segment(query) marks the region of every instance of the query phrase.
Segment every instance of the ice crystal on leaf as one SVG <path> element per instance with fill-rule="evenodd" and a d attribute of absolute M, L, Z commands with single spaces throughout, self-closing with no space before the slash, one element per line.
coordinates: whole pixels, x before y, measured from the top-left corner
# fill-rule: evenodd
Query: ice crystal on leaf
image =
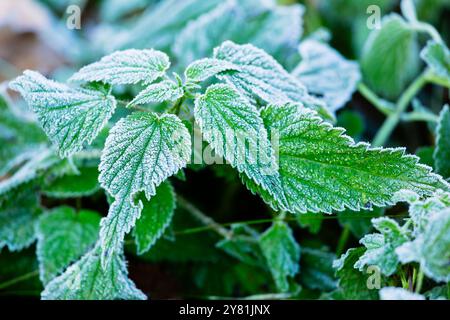
<path fill-rule="evenodd" d="M 232 63 L 226 61 L 215 59 L 209 58 L 206 58 L 195 61 L 188 66 L 185 71 L 185 77 L 187 81 L 192 82 L 200 82 L 204 81 L 209 78 L 216 75 L 228 70 L 239 70 L 238 66 Z"/>
<path fill-rule="evenodd" d="M 184 94 L 183 88 L 176 83 L 171 80 L 164 80 L 164 81 L 150 85 L 138 94 L 127 106 L 146 104 L 147 103 L 154 103 L 168 101 L 175 101 L 183 96 Z"/>
<path fill-rule="evenodd" d="M 91 143 L 112 115 L 116 106 L 116 102 L 113 96 L 104 93 L 99 91 L 72 88 L 66 85 L 47 79 L 39 73 L 32 71 L 26 71 L 20 76 L 10 83 L 10 88 L 21 93 L 21 94 L 38 117 L 39 122 L 52 143 L 57 146 L 61 156 L 66 157 L 71 155 L 81 150 L 85 143 Z"/>
<path fill-rule="evenodd" d="M 448 105 L 445 105 L 440 114 L 439 119 L 438 125 L 436 129 L 436 148 L 433 156 L 437 172 L 441 174 L 445 177 L 450 177 L 450 109 Z"/>

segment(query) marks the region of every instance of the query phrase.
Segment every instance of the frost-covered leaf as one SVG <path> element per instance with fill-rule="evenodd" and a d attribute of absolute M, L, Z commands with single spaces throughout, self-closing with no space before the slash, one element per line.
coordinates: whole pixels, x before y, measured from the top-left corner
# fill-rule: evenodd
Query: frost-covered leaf
<path fill-rule="evenodd" d="M 446 45 L 442 43 L 438 43 L 433 41 L 429 41 L 426 46 L 421 52 L 421 57 L 427 64 L 433 73 L 433 75 L 438 77 L 443 83 L 450 87 L 450 51 Z"/>
<path fill-rule="evenodd" d="M 152 246 L 162 235 L 165 230 L 169 225 L 171 223 L 176 204 L 174 190 L 168 181 L 161 184 L 156 190 L 156 194 L 149 201 L 143 200 L 143 209 L 140 217 L 136 222 L 136 223 L 133 233 L 139 256 L 149 250 Z"/>
<path fill-rule="evenodd" d="M 335 258 L 335 255 L 331 253 L 325 248 L 319 249 L 304 247 L 302 247 L 301 254 L 301 271 L 300 276 L 301 284 L 313 290 L 331 291 L 337 287 L 337 281 L 334 276 L 335 272 L 332 266 Z"/>
<path fill-rule="evenodd" d="M 164 80 L 164 81 L 150 85 L 139 93 L 127 106 L 140 105 L 150 103 L 155 103 L 167 101 L 175 101 L 183 96 L 184 92 L 183 88 L 176 83 L 170 80 Z"/>
<path fill-rule="evenodd" d="M 285 292 L 289 290 L 289 285 L 288 278 L 293 277 L 298 273 L 299 269 L 300 251 L 300 247 L 293 236 L 292 231 L 286 223 L 282 222 L 275 222 L 271 227 L 262 234 L 259 240 L 262 252 L 265 257 L 270 270 L 277 286 L 280 291 Z"/>
<path fill-rule="evenodd" d="M 393 197 L 396 192 L 406 188 L 422 194 L 429 194 L 438 188 L 449 190 L 449 186 L 442 178 L 430 172 L 431 168 L 418 164 L 418 157 L 405 154 L 402 148 L 390 149 L 372 148 L 367 144 L 361 143 L 355 144 L 352 139 L 343 134 L 343 128 L 335 128 L 323 121 L 312 112 L 295 104 L 271 105 L 261 111 L 261 115 L 267 128 L 271 131 L 277 131 L 279 136 L 278 148 L 280 180 L 289 205 L 289 212 L 330 212 L 334 210 L 342 211 L 346 207 L 356 211 L 371 205 L 382 206 L 394 203 Z M 266 202 L 276 208 L 280 206 L 266 193 L 247 181 L 249 189 L 260 194 Z"/>
<path fill-rule="evenodd" d="M 116 254 L 111 258 L 111 262 L 107 265 L 106 269 L 102 270 L 101 261 L 101 250 L 98 245 L 79 260 L 67 268 L 65 272 L 48 283 L 41 295 L 42 300 L 115 300 L 120 299 L 143 300 L 147 297 L 142 293 L 128 277 L 128 273 L 125 260 L 123 254 Z"/>
<path fill-rule="evenodd" d="M 143 192 L 148 200 L 155 195 L 157 186 L 170 176 L 176 173 L 189 162 L 191 141 L 189 132 L 180 119 L 173 115 L 166 114 L 160 116 L 150 113 L 138 112 L 120 120 L 110 131 L 101 159 L 99 180 L 101 184 L 115 199 L 110 208 L 108 216 L 102 220 L 101 225 L 100 238 L 105 258 L 109 257 L 114 250 L 118 248 L 123 239 L 125 233 L 129 232 L 139 217 L 142 207 L 142 201 L 135 205 L 134 198 L 139 192 Z"/>
<path fill-rule="evenodd" d="M 369 234 L 363 237 L 360 241 L 366 248 L 365 252 L 353 266 L 363 272 L 364 268 L 371 265 L 378 266 L 384 275 L 389 276 L 395 273 L 399 262 L 395 249 L 397 248 L 409 240 L 407 233 L 407 231 L 401 228 L 396 221 L 386 217 L 372 219 L 372 225 L 381 233 Z"/>
<path fill-rule="evenodd" d="M 309 95 L 305 86 L 285 70 L 276 60 L 261 49 L 257 48 L 252 45 L 238 45 L 230 41 L 226 41 L 220 46 L 214 49 L 214 58 L 227 61 L 234 64 L 239 67 L 239 71 L 233 71 L 225 72 L 218 77 L 224 79 L 249 98 L 252 103 L 256 104 L 258 99 L 268 103 L 280 103 L 290 102 L 303 103 L 304 106 L 318 111 L 323 115 L 329 117 L 329 113 L 324 104 Z"/>
<path fill-rule="evenodd" d="M 204 95 L 199 96 L 195 102 L 195 118 L 205 138 L 211 145 L 216 154 L 223 157 L 240 172 L 244 174 L 260 187 L 268 192 L 282 203 L 285 201 L 283 191 L 280 187 L 275 155 L 270 143 L 265 127 L 257 109 L 251 104 L 232 87 L 225 84 L 217 84 L 209 87 Z"/>
<path fill-rule="evenodd" d="M 150 7 L 143 13 L 135 24 L 131 26 L 127 26 L 123 31 L 116 35 L 114 39 L 109 39 L 109 47 L 116 49 L 138 48 L 138 49 L 151 47 L 161 49 L 167 49 L 173 43 L 176 36 L 189 22 L 210 11 L 224 0 L 185 0 L 181 1 L 177 0 L 165 0 L 160 2 L 154 7 Z"/>
<path fill-rule="evenodd" d="M 450 259 L 450 203 L 446 209 L 432 213 L 423 233 L 418 235 L 416 239 L 403 245 L 396 250 L 397 255 L 402 263 L 408 263 L 414 261 L 419 262 L 424 273 L 429 277 L 439 282 L 446 282 L 450 281 L 450 267 L 449 263 Z"/>
<path fill-rule="evenodd" d="M 361 60 L 361 67 L 364 79 L 370 87 L 383 96 L 389 99 L 396 99 L 404 89 L 410 80 L 416 75 L 419 66 L 418 49 L 415 32 L 412 27 L 396 14 L 392 14 L 383 18 L 381 29 L 372 31 L 365 45 Z"/>
<path fill-rule="evenodd" d="M 226 40 L 230 40 L 240 44 L 249 43 L 266 50 L 270 54 L 283 58 L 292 54 L 301 37 L 303 7 L 299 5 L 279 6 L 272 0 L 259 1 L 251 0 L 227 0 L 207 14 L 203 15 L 198 19 L 188 24 L 176 38 L 173 48 L 173 52 L 183 64 L 187 64 L 196 59 L 211 55 L 214 48 Z"/>
<path fill-rule="evenodd" d="M 338 278 L 338 288 L 336 293 L 341 299 L 352 300 L 374 300 L 378 299 L 378 290 L 374 289 L 369 289 L 368 284 L 368 277 L 371 275 L 361 272 L 353 267 L 356 262 L 364 252 L 364 248 L 354 248 L 350 249 L 337 260 L 334 261 L 333 266 L 336 270 L 336 275 Z"/>
<path fill-rule="evenodd" d="M 71 263 L 77 260 L 87 252 L 89 248 L 95 244 L 98 236 L 100 217 L 98 213 L 87 210 L 82 210 L 78 212 L 71 208 L 63 206 L 53 209 L 40 217 L 36 228 L 38 242 L 37 247 L 37 254 L 40 266 L 40 278 L 43 283 L 47 283 L 65 269 Z"/>
<path fill-rule="evenodd" d="M 204 81 L 209 78 L 216 75 L 228 70 L 238 70 L 238 67 L 232 63 L 226 61 L 210 58 L 206 58 L 195 61 L 188 66 L 185 71 L 185 77 L 187 81 L 192 82 L 200 82 Z"/>
<path fill-rule="evenodd" d="M 299 79 L 306 87 L 309 93 L 314 95 L 324 100 L 330 110 L 334 112 L 344 106 L 351 98 L 361 77 L 358 64 L 352 61 L 348 61 L 335 50 L 328 45 L 313 39 L 309 39 L 302 42 L 299 47 L 299 51 L 302 58 L 301 62 L 293 72 L 293 75 Z"/>
<path fill-rule="evenodd" d="M 81 150 L 85 144 L 90 144 L 94 139 L 112 115 L 116 106 L 116 102 L 113 96 L 98 91 L 83 89 L 75 89 L 59 83 L 47 79 L 39 73 L 32 71 L 25 71 L 23 75 L 17 78 L 10 83 L 10 88 L 21 93 L 21 94 L 38 117 L 39 122 L 52 143 L 58 147 L 60 155 L 64 157 L 69 156 Z"/>
<path fill-rule="evenodd" d="M 424 296 L 407 290 L 402 288 L 396 287 L 383 287 L 379 292 L 381 301 L 382 300 L 425 300 Z"/>
<path fill-rule="evenodd" d="M 99 190 L 98 177 L 98 171 L 97 167 L 83 167 L 78 169 L 80 173 L 61 176 L 49 182 L 44 186 L 42 191 L 46 196 L 54 198 L 74 198 L 92 195 Z"/>
<path fill-rule="evenodd" d="M 15 251 L 24 249 L 33 243 L 35 239 L 35 225 L 41 212 L 38 199 L 36 192 L 33 188 L 22 188 L 19 190 L 7 194 L 7 196 L 0 199 L 0 250 L 6 245 L 10 251 Z"/>
<path fill-rule="evenodd" d="M 433 156 L 435 164 L 436 171 L 445 177 L 450 177 L 450 109 L 448 105 L 445 105 L 440 114 L 439 119 L 438 125 L 436 129 L 436 147 Z"/>
<path fill-rule="evenodd" d="M 145 84 L 149 84 L 163 76 L 170 65 L 169 57 L 165 53 L 151 49 L 143 50 L 130 49 L 128 50 L 118 51 L 104 57 L 99 61 L 86 66 L 81 69 L 70 78 L 69 81 L 84 82 L 94 82 L 99 81 L 113 85 L 128 84 L 134 84 L 141 82 Z"/>

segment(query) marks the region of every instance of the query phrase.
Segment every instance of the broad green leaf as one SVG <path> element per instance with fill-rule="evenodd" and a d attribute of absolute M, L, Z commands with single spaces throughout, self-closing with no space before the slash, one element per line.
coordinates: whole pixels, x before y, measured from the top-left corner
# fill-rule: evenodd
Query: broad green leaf
<path fill-rule="evenodd" d="M 225 72 L 218 77 L 224 79 L 247 97 L 253 104 L 257 104 L 258 99 L 268 103 L 280 103 L 293 102 L 302 103 L 307 107 L 319 111 L 322 115 L 330 117 L 328 111 L 322 103 L 308 95 L 307 89 L 293 76 L 286 71 L 276 60 L 261 49 L 257 48 L 252 45 L 238 45 L 230 41 L 226 41 L 220 46 L 214 49 L 214 58 L 227 61 L 236 65 L 240 71 L 235 71 Z"/>
<path fill-rule="evenodd" d="M 334 112 L 344 106 L 351 98 L 361 77 L 358 64 L 352 61 L 348 61 L 335 50 L 328 45 L 312 39 L 302 41 L 299 47 L 299 51 L 302 58 L 301 62 L 292 73 L 296 77 L 305 85 L 309 93 L 325 101 L 330 111 Z"/>
<path fill-rule="evenodd" d="M 40 266 L 40 276 L 41 280 L 44 284 L 48 282 L 64 270 L 70 264 L 77 260 L 87 252 L 89 248 L 93 246 L 97 240 L 100 220 L 100 215 L 95 212 L 87 210 L 82 210 L 78 212 L 71 208 L 63 206 L 53 209 L 39 218 L 36 229 L 38 242 L 37 247 L 37 255 Z"/>
<path fill-rule="evenodd" d="M 367 267 L 373 265 L 379 267 L 381 272 L 386 276 L 390 276 L 395 273 L 399 262 L 395 249 L 397 248 L 409 240 L 406 230 L 402 229 L 395 220 L 385 217 L 372 219 L 372 225 L 381 233 L 369 234 L 363 237 L 360 241 L 367 249 L 355 264 L 354 267 L 362 271 Z"/>
<path fill-rule="evenodd" d="M 37 115 L 40 123 L 45 132 L 54 145 L 58 146 L 59 154 L 63 157 L 67 157 L 81 150 L 85 144 L 90 144 L 107 122 L 114 112 L 116 105 L 114 97 L 103 92 L 84 89 L 75 89 L 59 83 L 47 79 L 39 73 L 32 71 L 25 71 L 23 75 L 17 78 L 10 83 L 10 88 L 21 93 L 32 109 Z"/>
<path fill-rule="evenodd" d="M 450 177 L 450 110 L 448 105 L 445 105 L 440 114 L 439 119 L 438 125 L 436 129 L 436 147 L 433 156 L 435 164 L 436 171 L 445 177 Z"/>
<path fill-rule="evenodd" d="M 366 143 L 356 143 L 349 137 L 344 135 L 344 129 L 334 127 L 323 121 L 312 112 L 295 104 L 271 105 L 262 110 L 261 114 L 267 128 L 271 131 L 277 130 L 278 136 L 279 172 L 282 187 L 288 202 L 288 212 L 330 212 L 334 210 L 342 211 L 345 207 L 356 211 L 372 205 L 383 206 L 394 203 L 393 197 L 396 192 L 406 188 L 422 194 L 429 194 L 438 188 L 449 190 L 449 186 L 442 178 L 430 172 L 430 168 L 418 163 L 418 157 L 406 155 L 403 148 L 390 149 L 372 148 Z M 260 194 L 275 209 L 280 206 L 265 192 L 250 183 L 247 178 L 247 185 L 251 190 Z"/>
<path fill-rule="evenodd" d="M 99 190 L 98 177 L 98 171 L 97 167 L 81 167 L 78 174 L 64 175 L 46 183 L 42 191 L 46 196 L 54 198 L 74 198 L 92 195 Z"/>
<path fill-rule="evenodd" d="M 10 251 L 16 251 L 21 250 L 31 245 L 35 239 L 35 226 L 41 211 L 35 188 L 20 188 L 22 189 L 9 193 L 0 199 L 0 249 L 7 246 Z"/>
<path fill-rule="evenodd" d="M 143 200 L 143 209 L 140 217 L 136 222 L 133 232 L 137 249 L 137 253 L 140 255 L 149 250 L 153 245 L 162 235 L 171 222 L 174 211 L 176 206 L 174 190 L 169 182 L 163 182 L 156 190 L 156 194 L 149 201 Z"/>
<path fill-rule="evenodd" d="M 442 43 L 438 43 L 433 41 L 429 41 L 426 46 L 421 52 L 421 58 L 425 61 L 432 72 L 434 77 L 437 77 L 442 83 L 448 87 L 450 87 L 450 51 L 446 45 Z"/>
<path fill-rule="evenodd" d="M 337 281 L 334 276 L 335 272 L 332 266 L 335 258 L 335 255 L 329 252 L 326 248 L 318 249 L 302 247 L 301 256 L 301 269 L 300 276 L 301 284 L 313 290 L 332 291 L 330 290 L 336 289 Z"/>
<path fill-rule="evenodd" d="M 286 223 L 282 222 L 275 222 L 271 227 L 262 234 L 259 240 L 262 252 L 265 257 L 270 270 L 277 286 L 280 291 L 285 292 L 289 290 L 289 286 L 288 277 L 293 277 L 299 272 L 300 247 L 293 236 L 292 231 Z"/>
<path fill-rule="evenodd" d="M 380 299 L 383 300 L 425 300 L 424 296 L 407 290 L 403 288 L 395 287 L 384 287 L 379 291 Z"/>
<path fill-rule="evenodd" d="M 150 103 L 154 103 L 168 101 L 175 101 L 183 96 L 184 92 L 183 88 L 176 83 L 171 80 L 164 80 L 164 81 L 150 85 L 139 93 L 127 106 L 140 105 Z"/>
<path fill-rule="evenodd" d="M 81 69 L 70 78 L 69 81 L 78 82 L 94 82 L 99 81 L 113 85 L 128 84 L 134 84 L 141 82 L 145 84 L 149 84 L 163 76 L 170 65 L 169 57 L 165 53 L 151 49 L 143 50 L 130 49 L 128 50 L 118 51 L 104 57 L 99 61 L 86 66 Z"/>
<path fill-rule="evenodd" d="M 386 98 L 394 100 L 398 97 L 405 88 L 408 83 L 417 73 L 419 65 L 418 52 L 415 30 L 399 16 L 394 13 L 382 19 L 382 29 L 373 30 L 365 44 L 361 60 L 361 65 L 364 81 L 374 90 Z"/>
<path fill-rule="evenodd" d="M 199 60 L 195 61 L 188 66 L 185 71 L 185 77 L 188 82 L 200 82 L 204 81 L 209 78 L 216 75 L 228 70 L 238 70 L 238 67 L 235 65 L 226 61 L 210 58 L 206 58 Z"/>
<path fill-rule="evenodd" d="M 204 137 L 211 145 L 216 154 L 223 157 L 234 167 L 276 198 L 282 203 L 284 202 L 283 190 L 280 189 L 275 155 L 270 143 L 265 127 L 257 109 L 251 104 L 232 87 L 225 84 L 217 84 L 209 87 L 204 94 L 196 98 L 194 114 Z"/>
<path fill-rule="evenodd" d="M 97 246 L 87 253 L 79 260 L 67 268 L 65 272 L 48 283 L 41 295 L 42 300 L 115 300 L 120 299 L 141 300 L 145 300 L 146 296 L 140 291 L 128 277 L 125 259 L 122 254 L 116 254 L 111 258 L 111 262 L 107 265 L 106 269 L 102 270 L 101 261 L 101 248 Z"/>
<path fill-rule="evenodd" d="M 338 278 L 338 287 L 337 292 L 333 292 L 338 295 L 340 299 L 351 300 L 378 300 L 378 290 L 374 289 L 369 289 L 368 284 L 369 273 L 361 272 L 353 267 L 356 262 L 364 252 L 364 248 L 354 248 L 350 249 L 337 260 L 334 261 L 333 266 L 336 270 L 336 275 Z"/>
<path fill-rule="evenodd" d="M 108 216 L 101 221 L 100 239 L 105 258 L 110 257 L 115 250 L 119 247 L 125 234 L 132 228 L 139 217 L 142 209 L 142 202 L 135 204 L 134 198 L 138 193 L 143 192 L 149 201 L 156 193 L 156 187 L 170 176 L 176 173 L 189 162 L 191 142 L 189 132 L 180 119 L 173 115 L 166 114 L 161 116 L 151 113 L 138 112 L 120 120 L 111 130 L 106 142 L 105 148 L 101 158 L 99 180 L 102 187 L 110 193 L 115 199 L 110 208 Z"/>
<path fill-rule="evenodd" d="M 189 22 L 212 10 L 224 0 L 185 0 L 181 1 L 177 0 L 165 0 L 160 2 L 154 7 L 148 8 L 140 17 L 134 25 L 128 26 L 113 39 L 108 39 L 110 43 L 106 44 L 113 49 L 142 48 L 147 48 L 149 47 L 161 49 L 167 49 L 173 43 L 176 36 Z"/>

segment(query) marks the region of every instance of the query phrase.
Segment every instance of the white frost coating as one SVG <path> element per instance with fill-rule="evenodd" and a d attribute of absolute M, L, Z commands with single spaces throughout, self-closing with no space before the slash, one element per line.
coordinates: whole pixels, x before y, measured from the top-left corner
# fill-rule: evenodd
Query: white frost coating
<path fill-rule="evenodd" d="M 185 73 L 185 77 L 187 81 L 194 82 L 201 82 L 224 71 L 233 70 L 238 71 L 239 67 L 227 61 L 210 58 L 203 58 L 205 59 L 198 60 L 192 63 L 186 68 Z"/>
<path fill-rule="evenodd" d="M 175 101 L 183 96 L 184 92 L 183 88 L 176 83 L 170 80 L 164 80 L 164 81 L 150 85 L 139 93 L 128 105 L 127 107 L 134 105 L 139 105 L 148 103 L 152 103 L 168 101 Z"/>
<path fill-rule="evenodd" d="M 309 93 L 317 96 L 325 101 L 330 111 L 334 112 L 345 105 L 346 102 L 350 100 L 353 93 L 356 89 L 357 84 L 361 78 L 359 68 L 357 63 L 352 61 L 348 61 L 335 50 L 328 45 L 313 39 L 309 39 L 302 42 L 299 47 L 299 51 L 302 58 L 301 62 L 292 73 L 296 77 L 307 87 Z"/>
<path fill-rule="evenodd" d="M 150 113 L 134 113 L 118 122 L 112 129 L 106 141 L 105 147 L 101 158 L 99 182 L 115 199 L 110 208 L 108 216 L 102 219 L 101 224 L 100 238 L 103 251 L 102 263 L 106 264 L 114 251 L 119 247 L 125 233 L 129 232 L 131 228 L 140 215 L 142 207 L 141 201 L 136 206 L 133 199 L 137 193 L 143 191 L 148 200 L 155 194 L 157 186 L 170 176 L 176 173 L 188 163 L 190 157 L 191 145 L 190 134 L 180 119 L 173 115 L 166 114 L 160 116 Z"/>
<path fill-rule="evenodd" d="M 402 288 L 392 287 L 385 287 L 379 290 L 380 298 L 382 300 L 425 300 L 425 296 L 415 293 L 411 292 Z"/>
<path fill-rule="evenodd" d="M 79 260 L 68 268 L 63 274 L 55 278 L 47 284 L 41 295 L 42 300 L 115 300 L 119 299 L 128 300 L 145 300 L 146 296 L 142 293 L 128 277 L 128 273 L 125 260 L 123 254 L 115 254 L 112 258 L 106 269 L 101 270 L 101 266 L 100 249 L 98 245 L 86 254 Z"/>
<path fill-rule="evenodd" d="M 170 62 L 168 57 L 165 53 L 151 49 L 143 50 L 130 49 L 128 50 L 118 51 L 104 57 L 99 61 L 91 64 L 84 67 L 72 76 L 68 81 L 87 82 L 100 81 L 114 85 L 125 84 L 135 84 L 139 82 L 146 84 L 151 83 L 163 75 L 170 66 Z"/>
<path fill-rule="evenodd" d="M 53 144 L 57 146 L 61 157 L 67 157 L 81 150 L 85 143 L 91 143 L 112 115 L 116 106 L 116 102 L 113 96 L 104 94 L 98 91 L 82 89 L 75 89 L 60 83 L 47 79 L 37 72 L 27 70 L 20 76 L 10 83 L 10 88 L 21 93 L 33 111 L 37 114 L 39 122 L 45 132 Z"/>
<path fill-rule="evenodd" d="M 198 97 L 195 102 L 194 115 L 206 140 L 210 143 L 217 154 L 224 157 L 228 162 L 240 172 L 244 173 L 258 185 L 268 192 L 281 203 L 285 203 L 283 191 L 280 185 L 277 161 L 262 120 L 256 107 L 251 104 L 232 87 L 226 84 L 217 84 L 209 87 L 204 95 Z M 242 143 L 237 142 L 239 138 Z"/>

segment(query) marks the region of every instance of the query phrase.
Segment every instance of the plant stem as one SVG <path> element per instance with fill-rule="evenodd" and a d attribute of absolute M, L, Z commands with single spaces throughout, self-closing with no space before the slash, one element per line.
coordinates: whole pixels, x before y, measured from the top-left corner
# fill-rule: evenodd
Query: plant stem
<path fill-rule="evenodd" d="M 417 278 L 417 282 L 415 290 L 416 293 L 420 293 L 420 292 L 422 288 L 423 283 L 424 275 L 422 268 L 420 268 L 419 271 Z"/>
<path fill-rule="evenodd" d="M 212 230 L 213 230 L 217 233 L 225 238 L 230 239 L 232 236 L 232 232 L 227 229 L 223 227 L 201 211 L 188 201 L 182 197 L 178 195 L 177 197 L 177 201 L 180 206 L 187 211 L 198 220 L 205 225 L 210 226 Z"/>
<path fill-rule="evenodd" d="M 395 110 L 395 106 L 394 104 L 383 99 L 379 97 L 368 87 L 364 84 L 365 83 L 360 82 L 357 87 L 360 94 L 374 106 L 382 113 L 386 115 L 387 116 L 391 115 Z"/>
<path fill-rule="evenodd" d="M 30 272 L 12 279 L 4 282 L 2 283 L 0 283 L 0 290 L 4 289 L 13 285 L 20 282 L 27 280 L 36 276 L 39 274 L 39 270 L 35 270 L 31 272 Z"/>
<path fill-rule="evenodd" d="M 337 247 L 336 250 L 336 256 L 339 257 L 344 252 L 348 239 L 350 235 L 350 229 L 348 225 L 346 225 L 343 230 L 338 241 Z"/>
<path fill-rule="evenodd" d="M 427 70 L 419 76 L 406 90 L 399 99 L 395 110 L 385 121 L 376 135 L 373 142 L 373 147 L 378 147 L 384 145 L 399 122 L 403 113 L 406 109 L 411 101 L 427 82 L 427 78 L 428 70 Z"/>
<path fill-rule="evenodd" d="M 406 113 L 401 116 L 401 120 L 406 121 L 422 121 L 436 123 L 438 122 L 439 118 L 438 116 L 432 113 L 418 112 L 413 111 L 413 112 Z"/>

